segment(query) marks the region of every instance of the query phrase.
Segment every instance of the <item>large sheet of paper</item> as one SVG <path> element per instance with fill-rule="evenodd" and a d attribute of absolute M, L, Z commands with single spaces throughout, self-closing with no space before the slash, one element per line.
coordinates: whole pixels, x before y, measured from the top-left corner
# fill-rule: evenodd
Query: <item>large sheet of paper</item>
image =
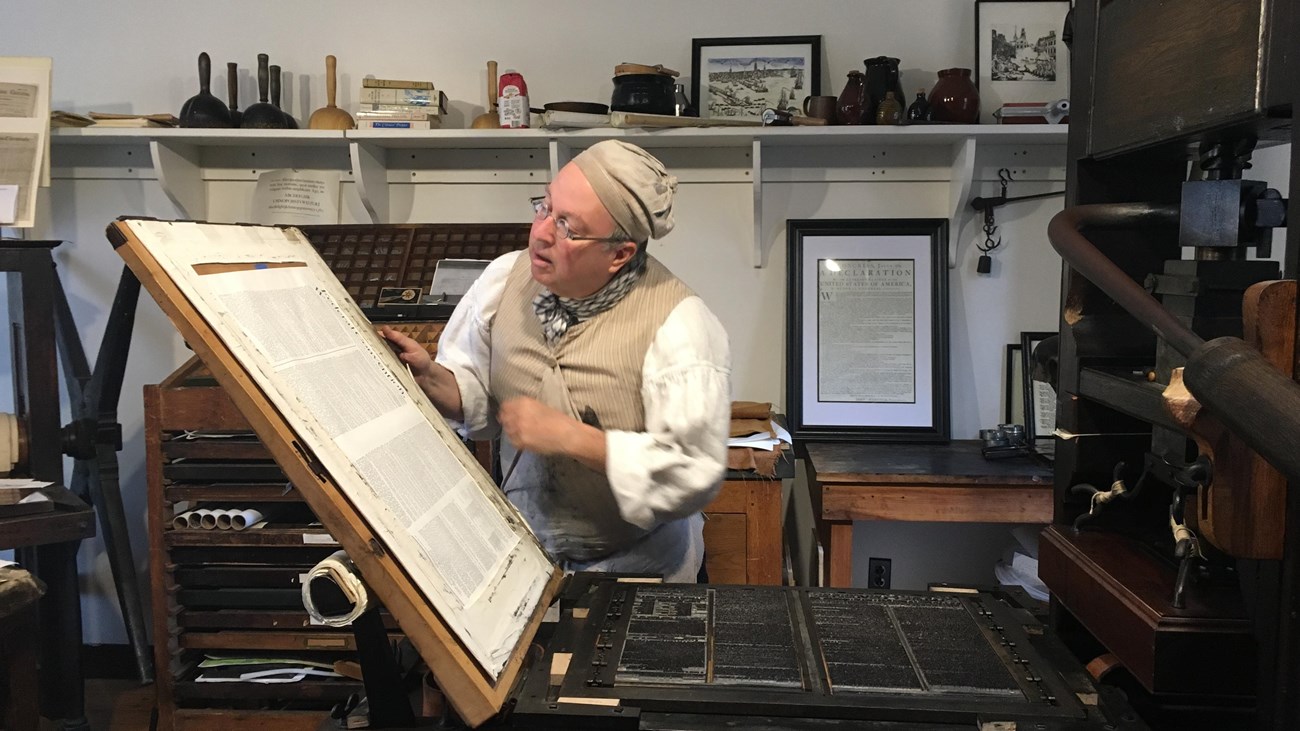
<path fill-rule="evenodd" d="M 132 230 L 311 450 L 374 532 L 383 537 L 391 553 L 485 671 L 496 678 L 514 650 L 555 568 L 524 522 L 502 496 L 361 313 L 306 239 L 294 229 L 144 221 L 131 221 Z"/>
<path fill-rule="evenodd" d="M 914 260 L 896 260 L 836 259 L 832 268 L 826 261 L 818 262 L 818 402 L 914 403 L 916 391 L 915 366 L 915 307 Z"/>
<path fill-rule="evenodd" d="M 15 199 L 11 215 L 9 206 L 0 206 L 0 226 L 29 227 L 34 225 L 37 191 L 40 185 L 48 185 L 49 113 L 52 64 L 50 58 L 0 57 L 0 186 L 5 187 Z"/>

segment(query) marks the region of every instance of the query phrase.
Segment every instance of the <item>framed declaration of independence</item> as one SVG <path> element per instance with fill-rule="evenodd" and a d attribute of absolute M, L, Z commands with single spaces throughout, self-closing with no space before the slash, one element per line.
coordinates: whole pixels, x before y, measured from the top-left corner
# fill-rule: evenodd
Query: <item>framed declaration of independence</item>
<path fill-rule="evenodd" d="M 807 440 L 923 442 L 948 441 L 950 434 L 947 265 L 948 227 L 947 219 L 872 219 L 864 220 L 794 220 L 788 221 L 787 414 L 794 437 Z"/>

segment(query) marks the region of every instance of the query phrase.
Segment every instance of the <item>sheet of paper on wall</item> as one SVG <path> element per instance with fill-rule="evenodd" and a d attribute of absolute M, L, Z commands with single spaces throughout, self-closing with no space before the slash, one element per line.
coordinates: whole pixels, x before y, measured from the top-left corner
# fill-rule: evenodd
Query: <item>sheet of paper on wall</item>
<path fill-rule="evenodd" d="M 20 186 L 16 185 L 8 185 L 0 184 L 0 225 L 6 225 L 14 223 L 16 220 L 18 197 Z"/>
<path fill-rule="evenodd" d="M 127 225 L 311 452 L 375 534 L 383 536 L 388 551 L 487 674 L 498 678 L 537 607 L 555 568 L 536 539 L 376 332 L 308 241 L 297 229 L 130 220 Z"/>
<path fill-rule="evenodd" d="M 32 226 L 34 222 L 41 160 L 41 135 L 34 133 L 10 133 L 0 132 L 0 186 L 12 187 L 14 202 L 12 214 L 0 218 L 0 224 L 23 228 Z"/>
<path fill-rule="evenodd" d="M 9 118 L 34 118 L 39 86 L 36 84 L 0 82 L 0 117 Z"/>
<path fill-rule="evenodd" d="M 467 259 L 442 259 L 436 265 L 429 293 L 435 296 L 462 296 L 467 293 L 469 288 L 478 278 L 490 263 L 490 260 Z"/>
<path fill-rule="evenodd" d="M 284 169 L 265 172 L 260 175 L 254 193 L 252 218 L 254 222 L 271 225 L 333 225 L 339 222 L 340 184 L 341 174 L 335 171 L 314 171 Z"/>
<path fill-rule="evenodd" d="M 24 228 L 34 225 L 38 186 L 49 186 L 49 106 L 52 67 L 51 58 L 0 57 L 0 186 L 17 186 L 15 212 L 8 221 L 0 218 L 2 225 Z"/>

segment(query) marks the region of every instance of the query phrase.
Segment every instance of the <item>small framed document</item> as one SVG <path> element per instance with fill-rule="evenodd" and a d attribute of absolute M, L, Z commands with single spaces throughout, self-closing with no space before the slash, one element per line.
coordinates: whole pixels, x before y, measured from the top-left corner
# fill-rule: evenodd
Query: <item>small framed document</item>
<path fill-rule="evenodd" d="M 787 406 L 793 434 L 797 439 L 879 441 L 947 441 L 950 435 L 948 372 L 947 219 L 876 219 L 872 220 L 791 220 L 788 224 Z"/>
<path fill-rule="evenodd" d="M 1056 426 L 1057 395 L 1053 383 L 1053 377 L 1048 371 L 1042 353 L 1036 361 L 1035 354 L 1041 343 L 1058 334 L 1054 332 L 1025 331 L 1021 333 L 1022 382 L 1023 406 L 1027 440 L 1032 446 L 1052 439 Z"/>

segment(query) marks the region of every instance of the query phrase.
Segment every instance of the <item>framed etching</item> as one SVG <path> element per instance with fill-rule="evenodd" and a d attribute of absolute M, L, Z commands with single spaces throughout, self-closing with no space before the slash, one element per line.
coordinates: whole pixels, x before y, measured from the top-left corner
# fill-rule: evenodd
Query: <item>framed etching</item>
<path fill-rule="evenodd" d="M 693 39 L 691 96 L 701 117 L 718 117 L 759 119 L 764 109 L 771 108 L 801 113 L 803 98 L 820 94 L 819 68 L 821 53 L 821 36 L 722 37 Z"/>
<path fill-rule="evenodd" d="M 950 434 L 949 399 L 947 256 L 948 230 L 947 219 L 876 219 L 872 220 L 792 220 L 788 222 L 787 408 L 793 436 L 807 440 L 909 441 L 948 441 Z"/>
<path fill-rule="evenodd" d="M 982 121 L 994 123 L 993 113 L 1006 103 L 1048 103 L 1069 98 L 1069 53 L 1062 40 L 1066 16 L 1072 4 L 1067 0 L 977 0 L 975 9 L 976 41 L 976 79 L 981 99 Z"/>

